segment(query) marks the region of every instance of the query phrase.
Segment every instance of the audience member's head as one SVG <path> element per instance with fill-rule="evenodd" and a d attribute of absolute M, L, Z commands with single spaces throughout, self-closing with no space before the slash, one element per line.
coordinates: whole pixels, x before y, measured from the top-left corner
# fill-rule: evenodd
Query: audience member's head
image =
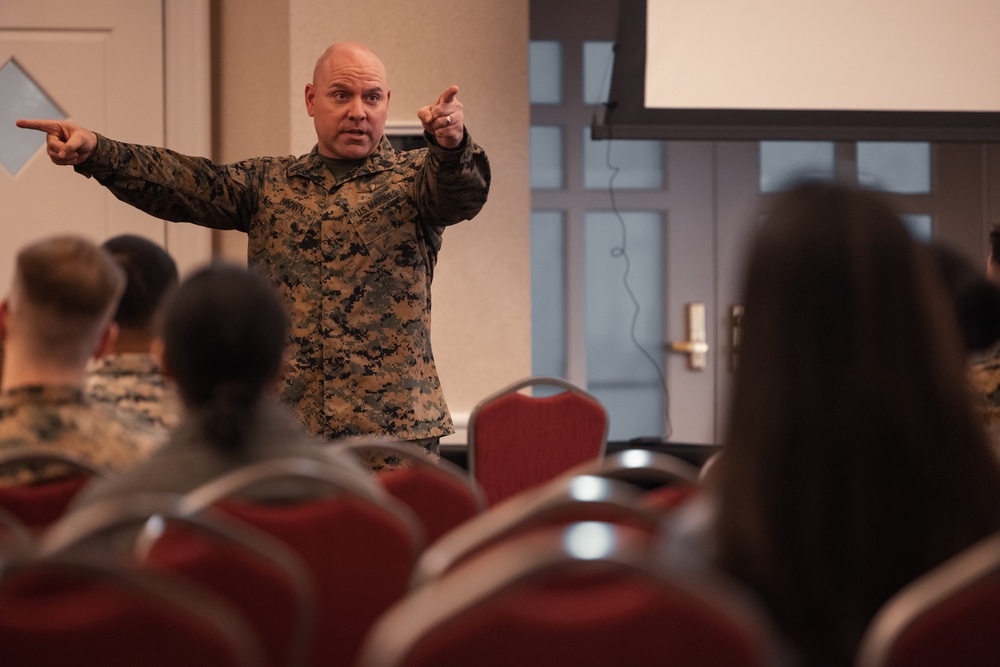
<path fill-rule="evenodd" d="M 149 344 L 155 334 L 157 316 L 167 294 L 178 283 L 178 272 L 175 262 L 162 246 L 136 235 L 119 235 L 106 240 L 102 246 L 110 253 L 123 269 L 127 278 L 125 289 L 113 318 L 121 331 L 118 347 L 118 351 L 149 351 Z M 138 349 L 123 349 L 130 344 Z"/>
<path fill-rule="evenodd" d="M 940 243 L 931 243 L 930 248 L 935 260 L 947 294 L 955 310 L 959 328 L 966 351 L 972 353 L 984 351 L 1000 341 L 1000 285 L 983 276 L 969 260 L 955 249 Z"/>
<path fill-rule="evenodd" d="M 40 382 L 49 371 L 63 376 L 80 374 L 80 382 L 88 359 L 112 344 L 115 333 L 111 318 L 124 288 L 125 277 L 122 270 L 105 250 L 85 239 L 71 236 L 60 236 L 37 242 L 26 247 L 18 254 L 10 293 L 2 305 L 2 329 L 5 347 L 4 388 L 10 388 L 19 383 L 21 374 L 27 372 Z"/>
<path fill-rule="evenodd" d="M 218 264 L 198 271 L 179 286 L 166 304 L 163 333 L 163 360 L 165 371 L 174 378 L 179 392 L 188 410 L 201 418 L 206 433 L 213 444 L 226 451 L 237 451 L 242 444 L 254 408 L 265 393 L 270 391 L 282 368 L 288 331 L 287 315 L 278 295 L 269 283 L 257 274 L 242 268 Z"/>
<path fill-rule="evenodd" d="M 972 408 L 963 373 L 965 359 L 955 318 L 927 249 L 912 238 L 898 217 L 874 194 L 839 185 L 804 183 L 779 196 L 752 246 L 745 277 L 743 335 L 727 425 L 725 453 L 715 470 L 719 505 L 715 533 L 718 562 L 759 593 L 796 646 L 812 659 L 848 665 L 861 631 L 879 605 L 908 581 L 999 526 L 1000 476 Z"/>
<path fill-rule="evenodd" d="M 987 258 L 986 273 L 988 278 L 995 283 L 1000 284 L 1000 221 L 992 226 L 989 236 L 989 254 Z"/>

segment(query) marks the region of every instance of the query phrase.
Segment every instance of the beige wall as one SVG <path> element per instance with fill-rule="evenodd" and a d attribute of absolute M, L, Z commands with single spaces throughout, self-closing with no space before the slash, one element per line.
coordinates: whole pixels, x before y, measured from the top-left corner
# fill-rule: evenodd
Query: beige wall
<path fill-rule="evenodd" d="M 416 109 L 433 102 L 448 85 L 458 84 L 469 131 L 489 153 L 494 179 L 488 204 L 475 219 L 446 231 L 433 287 L 433 345 L 445 393 L 453 413 L 460 418 L 483 396 L 530 372 L 530 226 L 528 58 L 528 0 L 390 0 L 362 5 L 330 0 L 214 0 L 213 9 L 215 52 L 215 158 L 226 162 L 260 154 L 304 153 L 316 142 L 311 120 L 304 111 L 303 90 L 317 57 L 329 43 L 349 40 L 365 42 L 386 62 L 392 93 L 389 124 L 416 122 Z M 245 259 L 245 238 L 227 233 L 217 239 L 217 254 L 232 259 Z"/>

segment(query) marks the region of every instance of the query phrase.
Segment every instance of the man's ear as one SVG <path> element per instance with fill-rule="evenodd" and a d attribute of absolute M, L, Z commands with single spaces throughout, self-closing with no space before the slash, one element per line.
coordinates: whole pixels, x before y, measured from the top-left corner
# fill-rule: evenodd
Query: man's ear
<path fill-rule="evenodd" d="M 307 83 L 305 87 L 305 101 L 307 112 L 310 117 L 314 116 L 315 89 L 312 83 Z"/>
<path fill-rule="evenodd" d="M 93 358 L 98 359 L 112 352 L 115 348 L 119 333 L 119 327 L 117 323 L 111 322 L 104 330 L 101 335 L 98 345 L 93 354 Z"/>
<path fill-rule="evenodd" d="M 157 361 L 164 376 L 168 378 L 172 378 L 172 374 L 166 358 L 165 349 L 165 345 L 160 337 L 155 337 L 150 344 L 150 352 Z"/>

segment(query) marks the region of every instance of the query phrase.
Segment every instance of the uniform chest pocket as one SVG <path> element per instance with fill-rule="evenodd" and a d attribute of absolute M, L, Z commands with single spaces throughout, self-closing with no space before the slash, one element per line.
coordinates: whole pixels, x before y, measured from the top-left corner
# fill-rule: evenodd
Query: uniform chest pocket
<path fill-rule="evenodd" d="M 416 220 L 419 213 L 407 193 L 397 192 L 378 195 L 364 205 L 349 212 L 352 226 L 372 256 L 381 257 L 399 247 L 415 241 Z"/>
<path fill-rule="evenodd" d="M 319 225 L 319 214 L 304 208 L 297 202 L 286 199 L 272 210 L 268 219 L 264 220 L 265 228 L 270 231 L 273 236 L 284 239 L 287 246 L 293 248 L 299 246 L 306 235 L 317 230 Z"/>
<path fill-rule="evenodd" d="M 249 258 L 253 264 L 263 267 L 275 282 L 282 283 L 296 280 L 303 264 L 320 263 L 318 214 L 288 199 L 264 210 L 253 223 L 249 237 Z"/>

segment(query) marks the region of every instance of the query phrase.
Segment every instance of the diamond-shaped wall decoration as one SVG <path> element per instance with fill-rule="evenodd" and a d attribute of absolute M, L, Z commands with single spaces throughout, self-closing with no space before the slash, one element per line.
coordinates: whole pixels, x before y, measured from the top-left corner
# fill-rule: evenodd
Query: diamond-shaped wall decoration
<path fill-rule="evenodd" d="M 44 118 L 49 119 L 65 119 L 66 115 L 18 64 L 14 59 L 9 59 L 0 69 L 0 163 L 12 174 L 16 174 L 39 148 L 45 146 L 45 134 L 34 130 L 27 130 L 16 127 L 15 121 L 19 119 Z"/>

